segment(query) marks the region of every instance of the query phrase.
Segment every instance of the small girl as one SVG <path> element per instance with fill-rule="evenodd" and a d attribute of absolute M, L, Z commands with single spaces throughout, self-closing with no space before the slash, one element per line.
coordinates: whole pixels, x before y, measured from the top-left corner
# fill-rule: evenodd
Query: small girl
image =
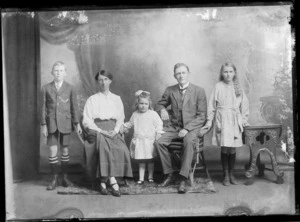
<path fill-rule="evenodd" d="M 134 134 L 130 146 L 130 153 L 132 158 L 137 160 L 139 164 L 139 179 L 137 184 L 144 184 L 144 176 L 145 172 L 146 162 L 148 166 L 148 182 L 152 183 L 154 182 L 153 178 L 154 166 L 153 158 L 157 156 L 157 154 L 153 144 L 155 140 L 159 139 L 159 138 L 163 132 L 163 123 L 157 112 L 152 110 L 152 103 L 150 97 L 150 93 L 145 91 L 140 90 L 135 93 L 136 100 L 135 107 L 136 111 L 132 115 L 128 123 L 127 121 L 123 126 L 125 128 L 124 130 L 134 127 Z"/>
<path fill-rule="evenodd" d="M 243 127 L 249 124 L 247 123 L 249 112 L 249 103 L 246 95 L 240 85 L 237 76 L 236 67 L 230 63 L 226 63 L 221 66 L 220 75 L 220 82 L 217 83 L 212 92 L 208 105 L 207 122 L 201 130 L 209 130 L 213 126 L 212 145 L 221 146 L 221 159 L 224 175 L 223 185 L 227 186 L 231 184 L 238 184 L 233 174 L 236 156 L 236 147 L 240 147 L 243 145 L 242 138 Z"/>

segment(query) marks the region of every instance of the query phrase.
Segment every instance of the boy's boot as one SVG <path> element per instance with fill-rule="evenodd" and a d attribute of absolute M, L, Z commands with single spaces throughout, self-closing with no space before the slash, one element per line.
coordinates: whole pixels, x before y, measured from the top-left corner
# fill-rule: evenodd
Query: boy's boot
<path fill-rule="evenodd" d="M 58 173 L 59 171 L 58 160 L 57 156 L 53 157 L 49 157 L 49 162 L 51 167 L 51 171 L 53 175 L 53 178 L 51 182 L 47 187 L 47 190 L 54 190 L 58 185 Z"/>
<path fill-rule="evenodd" d="M 230 185 L 229 173 L 228 168 L 228 154 L 226 153 L 222 153 L 221 151 L 221 160 L 223 169 L 224 177 L 223 182 L 222 182 L 224 186 L 226 186 Z"/>
<path fill-rule="evenodd" d="M 234 166 L 235 165 L 236 153 L 232 153 L 234 154 L 229 154 L 229 162 L 228 160 L 229 166 L 229 175 L 230 183 L 236 185 L 238 185 L 239 184 L 233 174 Z"/>
<path fill-rule="evenodd" d="M 63 177 L 62 180 L 62 184 L 64 187 L 73 186 L 73 183 L 69 180 L 67 174 L 68 176 L 69 166 L 69 155 L 62 155 L 61 158 L 61 168 Z"/>

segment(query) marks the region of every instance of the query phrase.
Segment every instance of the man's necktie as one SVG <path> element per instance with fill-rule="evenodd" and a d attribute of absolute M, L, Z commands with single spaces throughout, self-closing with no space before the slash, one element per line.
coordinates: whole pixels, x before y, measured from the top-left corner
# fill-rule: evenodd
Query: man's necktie
<path fill-rule="evenodd" d="M 178 89 L 180 90 L 180 93 L 182 93 L 188 88 L 186 87 L 182 89 Z"/>
<path fill-rule="evenodd" d="M 182 88 L 179 89 L 182 101 L 184 97 L 184 91 L 188 88 L 186 87 L 184 88 L 180 89 Z"/>

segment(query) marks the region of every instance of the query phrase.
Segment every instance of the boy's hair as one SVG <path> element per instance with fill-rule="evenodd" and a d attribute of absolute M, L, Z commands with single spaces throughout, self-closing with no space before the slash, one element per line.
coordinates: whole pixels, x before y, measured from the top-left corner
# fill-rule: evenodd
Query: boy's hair
<path fill-rule="evenodd" d="M 150 93 L 146 92 L 143 91 L 143 92 L 138 95 L 137 97 L 136 95 L 135 110 L 138 110 L 138 105 L 139 101 L 141 98 L 145 98 L 148 99 L 149 103 L 149 109 L 152 110 L 153 110 L 152 101 L 150 95 Z"/>
<path fill-rule="evenodd" d="M 98 81 L 99 74 L 100 75 L 102 75 L 110 79 L 111 80 L 113 80 L 113 75 L 109 72 L 105 70 L 100 70 L 102 71 L 97 72 L 95 76 L 95 80 Z"/>
<path fill-rule="evenodd" d="M 182 66 L 186 67 L 186 68 L 189 73 L 189 68 L 186 64 L 182 63 L 177 63 L 176 65 L 175 63 L 174 69 L 174 73 L 175 75 L 175 70 L 180 67 Z"/>
<path fill-rule="evenodd" d="M 219 81 L 220 79 L 220 81 L 224 81 L 223 72 L 223 71 L 225 67 L 229 67 L 233 68 L 233 69 L 235 73 L 234 77 L 233 78 L 233 82 L 235 93 L 237 97 L 241 95 L 242 93 L 242 89 L 239 83 L 239 80 L 237 76 L 237 70 L 234 64 L 227 62 L 225 63 L 221 66 L 220 73 Z"/>
<path fill-rule="evenodd" d="M 52 67 L 52 71 L 53 71 L 54 67 L 59 66 L 64 66 L 66 72 L 66 67 L 65 63 L 60 61 L 56 61 L 53 65 Z"/>

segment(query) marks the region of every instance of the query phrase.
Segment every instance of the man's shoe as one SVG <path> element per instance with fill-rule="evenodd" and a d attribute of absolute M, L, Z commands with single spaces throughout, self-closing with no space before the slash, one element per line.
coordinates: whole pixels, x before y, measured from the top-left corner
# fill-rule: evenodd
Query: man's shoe
<path fill-rule="evenodd" d="M 53 178 L 51 182 L 47 187 L 47 190 L 54 190 L 58 185 L 58 175 L 56 174 L 52 176 L 54 177 Z"/>
<path fill-rule="evenodd" d="M 166 187 L 173 183 L 175 179 L 173 175 L 174 174 L 168 174 L 168 175 L 164 181 L 160 184 L 158 185 L 161 187 Z"/>
<path fill-rule="evenodd" d="M 182 194 L 186 193 L 186 181 L 184 180 L 183 179 L 180 183 L 178 190 L 178 193 Z"/>

